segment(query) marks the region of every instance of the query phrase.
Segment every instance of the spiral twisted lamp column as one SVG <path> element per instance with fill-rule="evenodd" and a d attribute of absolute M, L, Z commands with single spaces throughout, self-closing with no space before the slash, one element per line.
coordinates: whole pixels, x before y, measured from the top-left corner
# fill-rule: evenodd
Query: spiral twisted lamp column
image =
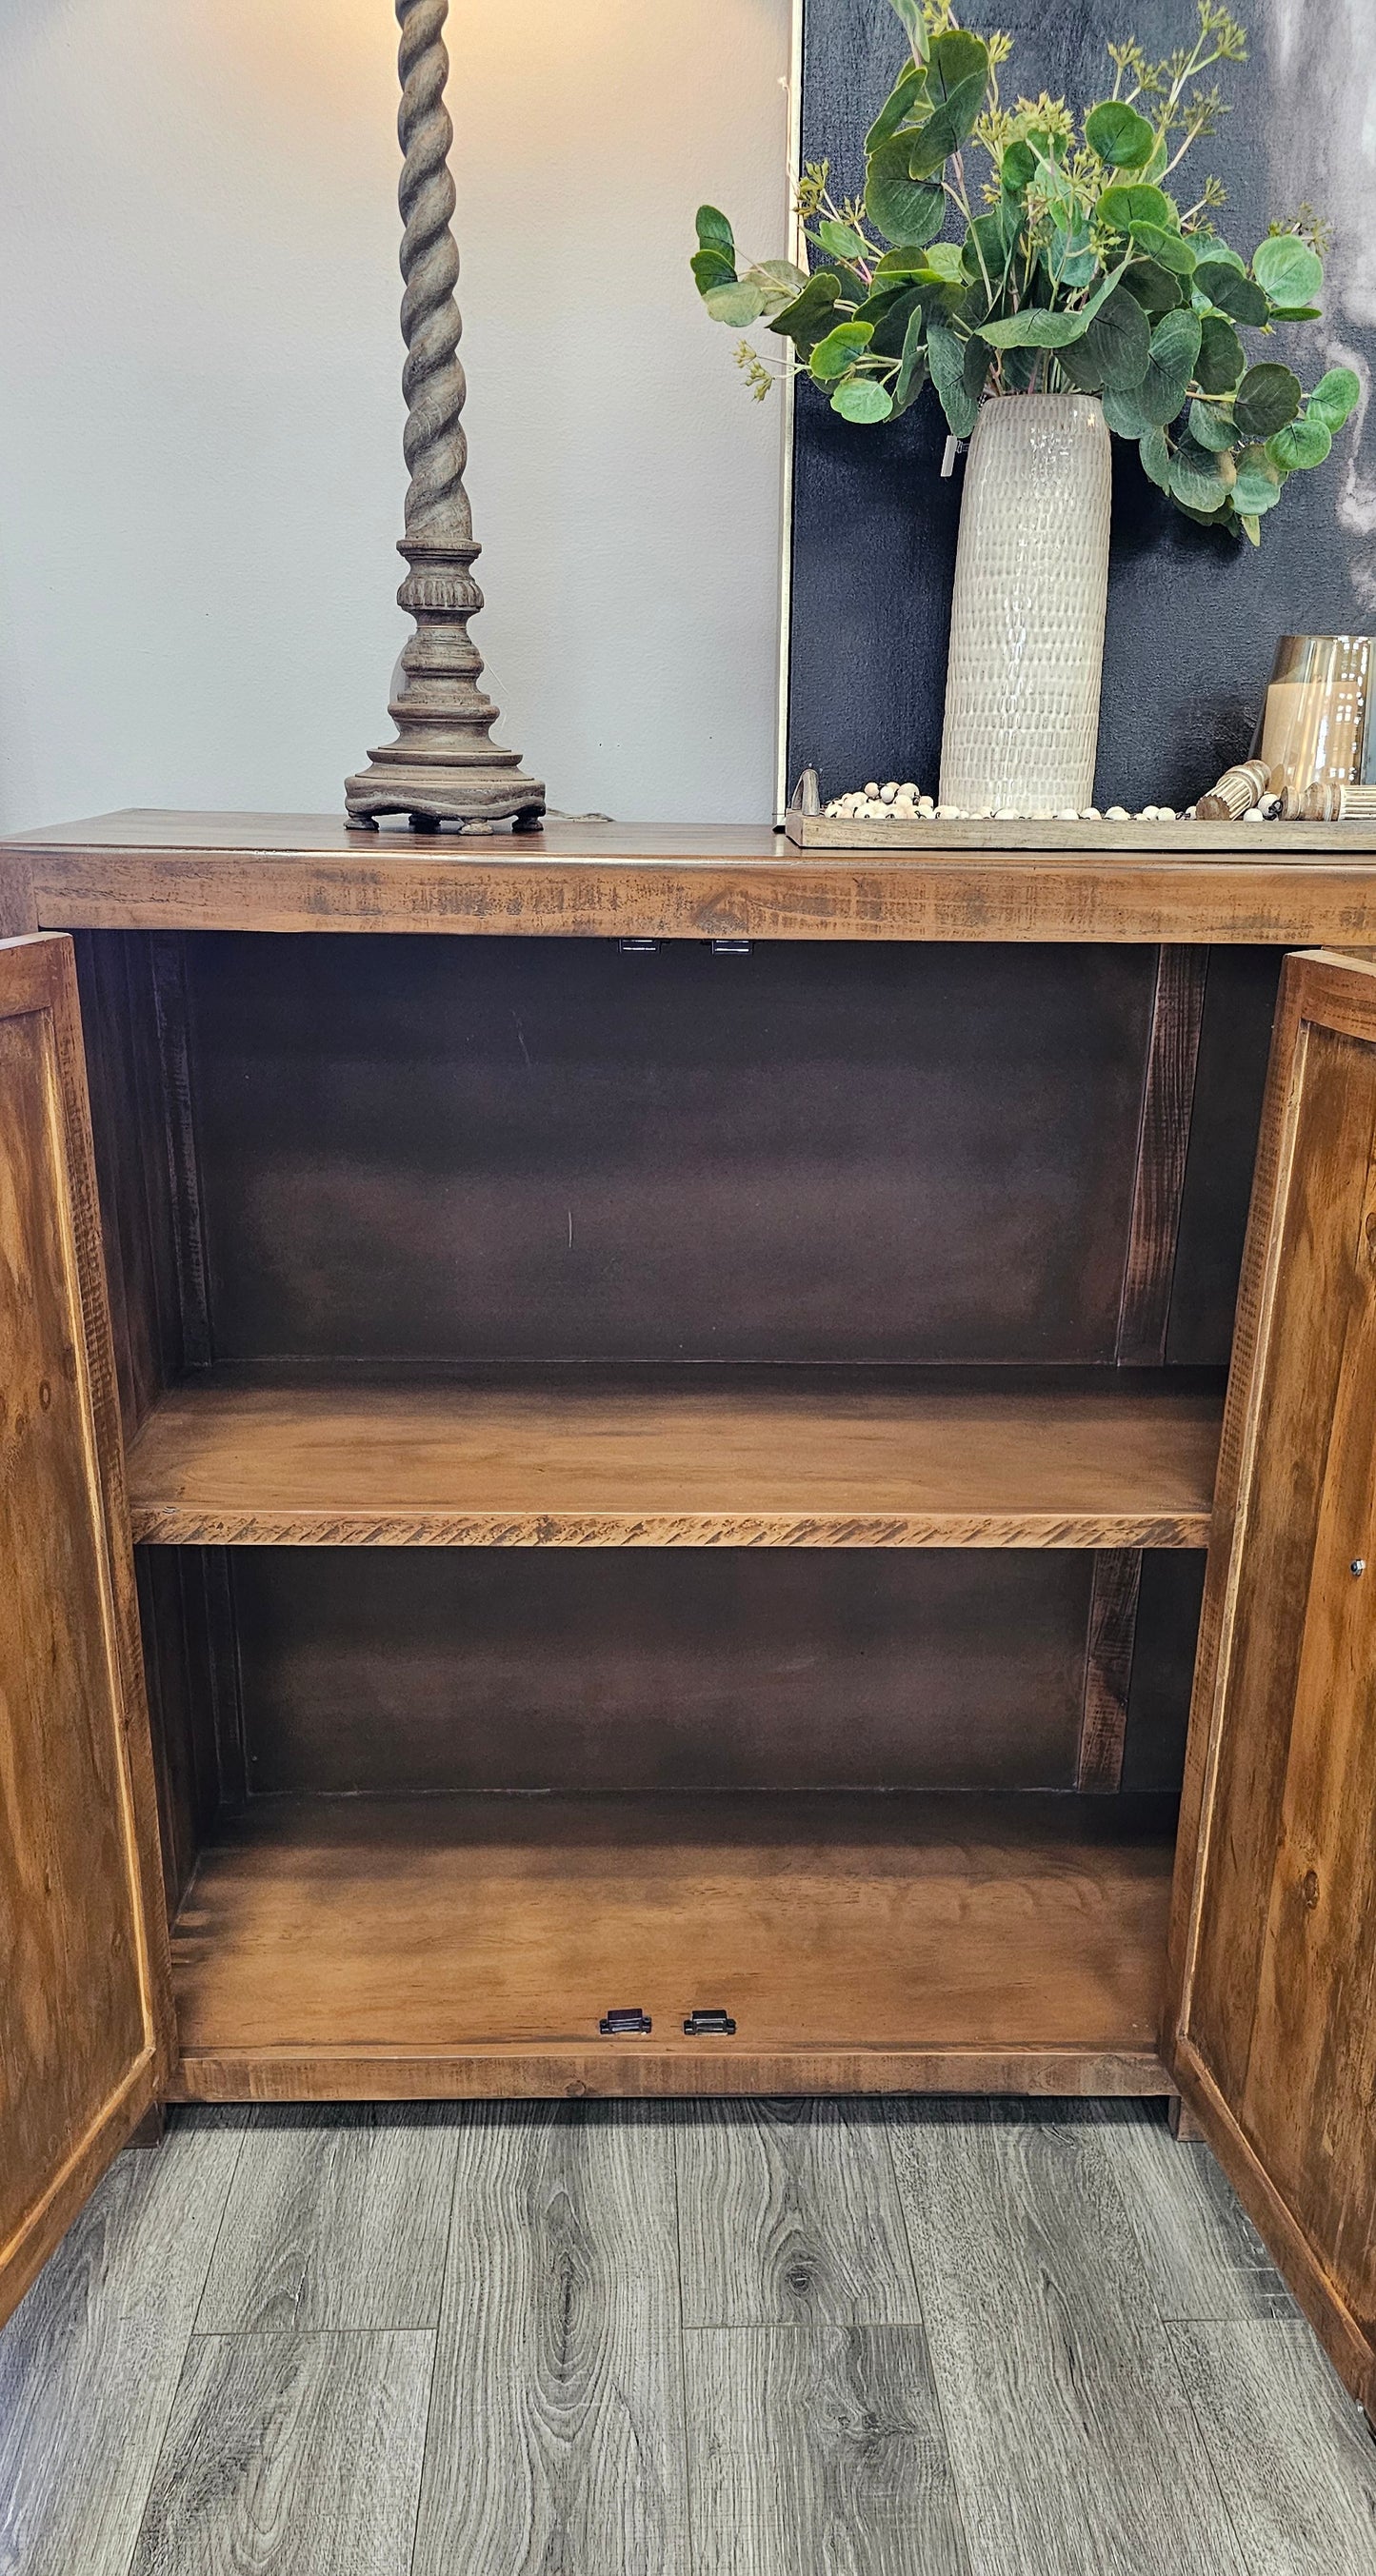
<path fill-rule="evenodd" d="M 404 159 L 398 199 L 404 226 L 402 245 L 405 429 L 404 447 L 410 478 L 400 550 L 409 568 L 397 596 L 417 630 L 402 653 L 389 710 L 398 739 L 372 753 L 368 768 L 345 782 L 349 823 L 372 829 L 382 815 L 403 814 L 420 830 L 444 823 L 537 825 L 545 806 L 544 786 L 522 773 L 519 756 L 490 740 L 498 710 L 477 684 L 483 665 L 467 626 L 484 599 L 471 571 L 477 552 L 463 479 L 468 447 L 461 422 L 467 386 L 457 351 L 462 325 L 454 295 L 460 264 L 451 226 L 456 199 L 448 162 L 454 131 L 443 101 L 449 65 L 442 36 L 449 0 L 396 0 L 402 92 L 398 131 Z"/>

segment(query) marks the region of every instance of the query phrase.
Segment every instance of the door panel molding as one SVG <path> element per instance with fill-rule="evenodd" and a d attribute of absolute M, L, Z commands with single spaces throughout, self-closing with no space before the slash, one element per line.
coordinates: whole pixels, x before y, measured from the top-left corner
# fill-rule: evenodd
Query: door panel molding
<path fill-rule="evenodd" d="M 1371 2008 L 1376 1969 L 1376 1839 L 1370 1830 L 1376 1762 L 1376 1591 L 1358 1587 L 1369 1549 L 1376 1586 L 1376 967 L 1319 951 L 1289 958 L 1282 980 L 1238 1311 L 1189 1741 L 1172 1920 L 1164 2055 L 1180 2088 L 1354 2395 L 1376 2410 L 1376 2138 Z"/>
<path fill-rule="evenodd" d="M 0 1651 L 0 1772 L 8 1814 L 0 1849 L 0 1905 L 9 1974 L 0 2005 L 0 2319 L 15 2306 L 120 2145 L 168 2084 L 172 2017 L 156 1811 L 113 1358 L 71 941 L 49 933 L 0 944 L 0 1319 L 6 1324 L 6 1382 L 0 1386 L 0 1541 L 11 1621 Z"/>

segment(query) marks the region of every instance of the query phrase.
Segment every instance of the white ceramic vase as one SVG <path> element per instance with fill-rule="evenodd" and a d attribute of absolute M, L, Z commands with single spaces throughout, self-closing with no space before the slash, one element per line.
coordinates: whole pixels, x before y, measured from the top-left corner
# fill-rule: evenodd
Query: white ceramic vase
<path fill-rule="evenodd" d="M 1097 397 L 1067 393 L 994 397 L 983 403 L 967 458 L 958 542 L 940 777 L 940 801 L 969 809 L 1011 807 L 1025 813 L 1083 809 L 1092 802 L 1105 626 L 1111 493 L 1110 438 Z"/>

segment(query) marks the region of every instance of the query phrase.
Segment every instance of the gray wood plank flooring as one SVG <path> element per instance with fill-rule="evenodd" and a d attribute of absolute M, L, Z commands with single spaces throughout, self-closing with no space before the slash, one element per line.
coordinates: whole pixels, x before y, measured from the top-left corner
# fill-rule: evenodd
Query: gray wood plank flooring
<path fill-rule="evenodd" d="M 279 2333 L 192 2338 L 130 2569 L 131 2576 L 322 2576 L 409 2576 L 433 2353 L 428 2332 L 352 2332 L 337 2334 Z"/>
<path fill-rule="evenodd" d="M 916 2323 L 916 2290 L 881 2106 L 820 2101 L 745 2103 L 723 2101 L 683 2106 L 677 2124 L 684 2326 Z"/>
<path fill-rule="evenodd" d="M 1249 2568 L 1264 2576 L 1303 2576 L 1320 2567 L 1330 2576 L 1369 2576 L 1376 2567 L 1376 2447 L 1313 2336 L 1302 2322 L 1254 2321 L 1232 2331 L 1216 2324 L 1177 2326 L 1172 2337 L 1187 2388 Z"/>
<path fill-rule="evenodd" d="M 890 2131 L 962 2505 L 977 2565 L 990 2576 L 1160 2576 L 1246 2576 L 1241 2555 L 1142 2263 L 1126 2207 L 1102 2152 L 1097 2128 L 1062 2118 L 1028 2118 L 1002 2106 L 929 2103 L 896 2110 Z"/>
<path fill-rule="evenodd" d="M 925 2336 L 918 2326 L 784 2326 L 745 2331 L 698 2330 L 685 2337 L 695 2553 L 701 2576 L 802 2576 L 802 2571 L 864 2571 L 864 2576 L 970 2576 L 971 2569 Z"/>
<path fill-rule="evenodd" d="M 178 2114 L 157 2153 L 122 2156 L 0 2340 L 0 2576 L 574 2576 L 1080 2576 L 1376 2576 L 1376 2450 L 1205 2150 L 1173 2144 L 1158 2105 L 917 2103 L 526 2105 Z"/>
<path fill-rule="evenodd" d="M 677 2213 L 673 2115 L 657 2105 L 469 2107 L 459 2127 L 456 2184 L 415 2560 L 416 2576 L 567 2570 L 569 2576 L 685 2576 L 690 2567 L 679 2306 Z"/>
<path fill-rule="evenodd" d="M 199 2114 L 172 2127 L 158 2151 L 122 2154 L 0 2337 L 0 2570 L 14 2576 L 125 2576 L 245 2132 L 241 2118 Z"/>
<path fill-rule="evenodd" d="M 200 2332 L 220 2334 L 277 2329 L 433 2328 L 437 2322 L 453 2191 L 456 2132 L 447 2108 L 349 2105 L 324 2124 L 313 2110 L 262 2109 L 253 2114 L 250 2150 L 240 2158 L 197 2320 Z"/>

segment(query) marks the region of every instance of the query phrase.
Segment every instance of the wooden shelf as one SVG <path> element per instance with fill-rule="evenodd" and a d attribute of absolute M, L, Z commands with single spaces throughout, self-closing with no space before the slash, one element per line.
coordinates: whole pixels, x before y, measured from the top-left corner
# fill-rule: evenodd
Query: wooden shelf
<path fill-rule="evenodd" d="M 997 1372 L 685 1368 L 681 1371 L 548 1370 L 436 1383 L 366 1387 L 193 1383 L 167 1396 L 151 1414 L 128 1455 L 134 1537 L 143 1543 L 347 1546 L 682 1546 L 1197 1548 L 1206 1545 L 1218 1438 L 1219 1399 L 1158 1373 L 1076 1373 L 1068 1386 Z"/>
<path fill-rule="evenodd" d="M 29 833 L 0 846 L 0 901 L 10 883 L 11 927 L 428 933 L 501 936 L 1020 941 L 1365 944 L 1376 940 L 1376 833 L 1356 824 L 1244 827 L 1238 824 L 1060 826 L 1032 821 L 935 825 L 930 849 L 801 850 L 767 827 L 588 825 L 550 819 L 538 834 L 417 840 L 409 831 L 349 832 L 340 816 L 131 810 Z"/>
<path fill-rule="evenodd" d="M 449 2095 L 664 2094 L 964 2089 L 1139 2093 L 1169 2089 L 1156 2049 L 1174 1832 L 1174 1800 L 1029 1796 L 756 1793 L 748 1796 L 258 1800 L 205 1851 L 173 1937 L 184 2099 L 415 2098 Z M 642 2007 L 654 2024 L 649 2038 L 603 2040 L 597 2022 L 612 2007 Z M 738 2024 L 734 2038 L 687 2038 L 681 2025 L 694 2008 L 725 2008 Z"/>

